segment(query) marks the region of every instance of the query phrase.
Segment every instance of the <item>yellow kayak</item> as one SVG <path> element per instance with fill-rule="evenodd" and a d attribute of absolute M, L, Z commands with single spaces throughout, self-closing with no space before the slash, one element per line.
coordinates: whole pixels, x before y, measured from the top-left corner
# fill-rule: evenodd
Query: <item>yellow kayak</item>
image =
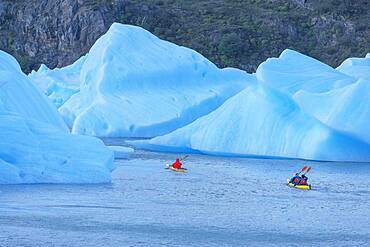
<path fill-rule="evenodd" d="M 296 185 L 292 183 L 290 183 L 290 179 L 287 179 L 287 185 L 294 188 L 305 190 L 309 190 L 311 189 L 311 185 Z"/>
<path fill-rule="evenodd" d="M 187 169 L 185 168 L 179 168 L 181 169 L 174 168 L 170 165 L 167 164 L 165 168 L 166 169 L 167 169 L 177 172 L 181 172 L 186 173 L 187 171 Z"/>

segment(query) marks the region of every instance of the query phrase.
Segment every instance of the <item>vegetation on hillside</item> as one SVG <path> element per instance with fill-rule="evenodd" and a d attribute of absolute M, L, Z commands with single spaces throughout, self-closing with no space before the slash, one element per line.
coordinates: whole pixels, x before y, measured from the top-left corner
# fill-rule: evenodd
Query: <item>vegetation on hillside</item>
<path fill-rule="evenodd" d="M 184 0 L 141 0 L 139 5 L 135 0 L 127 2 L 123 15 L 119 17 L 119 21 L 142 26 L 162 38 L 194 49 L 200 52 L 222 67 L 229 66 L 242 68 L 251 72 L 255 70 L 258 65 L 268 57 L 279 55 L 283 49 L 290 48 L 317 58 L 335 67 L 349 56 L 364 56 L 370 49 L 370 2 L 366 0 L 349 1 L 345 0 L 248 0 L 235 0 L 231 1 L 219 0 Z"/>
<path fill-rule="evenodd" d="M 293 49 L 314 57 L 334 67 L 350 56 L 363 56 L 370 51 L 370 0 L 216 0 L 91 0 L 81 1 L 57 0 L 53 2 L 45 0 L 19 1 L 0 0 L 0 8 L 4 1 L 8 3 L 8 9 L 0 13 L 0 48 L 13 54 L 20 60 L 25 71 L 36 69 L 40 63 L 47 63 L 50 67 L 66 65 L 88 51 L 95 40 L 108 29 L 113 21 L 142 26 L 161 38 L 196 50 L 221 67 L 237 67 L 252 72 L 268 57 L 277 56 L 286 48 Z M 32 11 L 27 4 L 34 6 Z"/>

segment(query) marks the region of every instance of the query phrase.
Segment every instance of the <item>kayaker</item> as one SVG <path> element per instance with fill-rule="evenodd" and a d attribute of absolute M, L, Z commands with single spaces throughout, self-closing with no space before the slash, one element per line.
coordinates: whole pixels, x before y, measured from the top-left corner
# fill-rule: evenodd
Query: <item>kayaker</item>
<path fill-rule="evenodd" d="M 307 180 L 308 180 L 308 176 L 307 178 L 304 174 L 302 174 L 301 179 L 299 183 L 299 185 L 308 185 Z"/>
<path fill-rule="evenodd" d="M 182 167 L 182 163 L 181 163 L 179 158 L 176 158 L 176 160 L 172 165 L 173 168 L 177 169 L 181 169 Z"/>
<path fill-rule="evenodd" d="M 290 183 L 297 185 L 300 184 L 300 183 L 302 179 L 299 175 L 299 173 L 296 173 L 294 177 L 292 179 L 291 177 Z"/>

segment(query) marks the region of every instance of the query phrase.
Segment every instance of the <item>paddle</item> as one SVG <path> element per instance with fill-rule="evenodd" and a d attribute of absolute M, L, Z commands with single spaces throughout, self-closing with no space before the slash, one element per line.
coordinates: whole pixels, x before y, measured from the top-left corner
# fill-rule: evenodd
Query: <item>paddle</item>
<path fill-rule="evenodd" d="M 311 169 L 311 166 L 309 167 L 308 168 L 304 174 L 302 175 L 306 175 Z"/>
<path fill-rule="evenodd" d="M 304 166 L 301 170 L 302 171 L 298 172 L 298 175 L 303 172 L 306 171 L 307 167 L 308 166 Z"/>
<path fill-rule="evenodd" d="M 180 158 L 180 161 L 184 160 L 190 156 L 188 155 L 186 155 L 182 158 Z"/>

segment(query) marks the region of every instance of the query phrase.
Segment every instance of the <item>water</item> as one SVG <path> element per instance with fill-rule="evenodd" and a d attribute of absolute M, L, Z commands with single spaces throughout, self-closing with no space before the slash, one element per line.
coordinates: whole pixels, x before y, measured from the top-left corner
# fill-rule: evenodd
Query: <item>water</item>
<path fill-rule="evenodd" d="M 156 153 L 139 151 L 129 160 L 116 160 L 117 168 L 113 173 L 113 184 L 95 185 L 21 185 L 0 187 L 0 246 L 285 246 L 370 246 L 370 164 L 322 163 L 309 163 L 304 161 L 234 158 L 228 158 L 193 155 L 185 163 L 190 172 L 184 175 L 163 169 L 164 165 L 174 160 L 176 154 Z M 304 165 L 314 165 L 308 180 L 313 184 L 313 191 L 302 191 L 285 186 L 286 179 Z"/>

